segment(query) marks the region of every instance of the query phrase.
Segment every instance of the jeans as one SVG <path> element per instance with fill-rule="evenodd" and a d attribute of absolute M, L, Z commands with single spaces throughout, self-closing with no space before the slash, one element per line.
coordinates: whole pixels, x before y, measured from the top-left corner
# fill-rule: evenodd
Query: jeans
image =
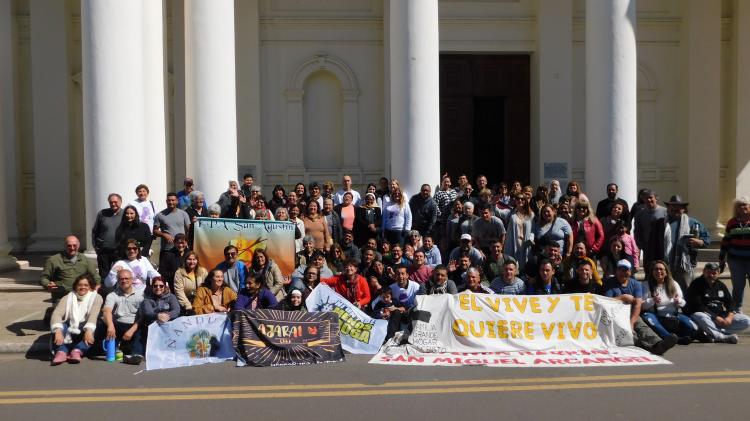
<path fill-rule="evenodd" d="M 83 341 L 84 333 L 83 329 L 81 329 L 81 333 L 76 335 L 71 335 L 71 343 L 64 343 L 58 346 L 54 342 L 54 334 L 52 335 L 51 342 L 51 350 L 53 355 L 59 351 L 65 352 L 67 354 L 74 349 L 78 349 L 85 355 L 88 350 L 91 347 Z M 63 326 L 62 333 L 63 337 L 65 337 L 69 326 L 66 322 Z M 83 328 L 83 322 L 80 327 Z"/>
<path fill-rule="evenodd" d="M 704 312 L 695 312 L 691 317 L 708 336 L 718 341 L 724 340 L 729 335 L 734 334 L 750 328 L 750 317 L 740 313 L 736 313 L 730 326 L 725 328 L 721 328 L 716 325 L 713 319 L 713 316 Z"/>
<path fill-rule="evenodd" d="M 691 338 L 698 333 L 698 326 L 687 316 L 683 314 L 677 314 L 678 326 L 676 330 L 671 332 L 665 328 L 656 314 L 652 312 L 646 312 L 641 315 L 642 318 L 656 334 L 657 333 L 662 339 L 672 333 L 682 337 L 686 336 Z"/>
<path fill-rule="evenodd" d="M 737 259 L 729 257 L 728 264 L 730 270 L 732 285 L 732 295 L 737 305 L 737 309 L 741 310 L 743 302 L 746 280 L 750 283 L 750 259 Z"/>

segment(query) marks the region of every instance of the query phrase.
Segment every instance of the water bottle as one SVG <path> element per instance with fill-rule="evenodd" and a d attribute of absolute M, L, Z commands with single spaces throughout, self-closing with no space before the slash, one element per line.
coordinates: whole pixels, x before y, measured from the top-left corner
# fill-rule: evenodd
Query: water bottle
<path fill-rule="evenodd" d="M 115 355 L 115 360 L 120 362 L 123 361 L 123 353 L 122 351 L 118 346 Z"/>
<path fill-rule="evenodd" d="M 115 339 L 105 339 L 103 343 L 103 346 L 106 352 L 106 358 L 107 362 L 114 362 L 116 359 L 116 346 Z"/>

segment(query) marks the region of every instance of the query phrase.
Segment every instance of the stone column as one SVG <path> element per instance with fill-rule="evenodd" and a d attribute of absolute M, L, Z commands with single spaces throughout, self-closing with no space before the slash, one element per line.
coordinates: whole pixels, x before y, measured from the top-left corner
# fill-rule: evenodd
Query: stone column
<path fill-rule="evenodd" d="M 31 65 L 34 155 L 35 167 L 34 173 L 36 209 L 35 215 L 36 229 L 31 238 L 33 242 L 29 247 L 29 251 L 59 251 L 64 237 L 71 234 L 70 137 L 70 97 L 71 87 L 70 68 L 68 60 L 68 22 L 70 18 L 65 1 L 51 0 L 35 0 L 30 3 L 31 29 Z"/>
<path fill-rule="evenodd" d="M 0 0 L 0 179 L 0 202 L 4 207 L 8 200 L 8 192 L 6 188 L 6 180 L 15 178 L 10 176 L 6 163 L 13 158 L 7 155 L 6 142 L 11 140 L 6 138 L 12 131 L 8 130 L 6 116 L 15 114 L 10 110 L 5 109 L 13 104 L 12 84 L 5 83 L 11 72 L 12 67 L 11 28 L 11 5 L 10 0 Z M 17 267 L 16 259 L 8 254 L 12 248 L 8 241 L 8 215 L 4 211 L 0 217 L 0 271 Z"/>
<path fill-rule="evenodd" d="M 167 179 L 167 171 L 168 165 L 166 155 L 166 126 L 165 81 L 166 73 L 164 53 L 165 48 L 164 25 L 165 6 L 163 0 L 142 0 L 143 4 L 143 63 L 144 67 L 143 82 L 144 103 L 143 107 L 144 119 L 144 133 L 146 169 L 146 178 L 143 182 L 149 186 L 151 200 L 155 202 L 157 208 L 162 206 L 168 190 Z"/>
<path fill-rule="evenodd" d="M 188 152 L 188 171 L 191 171 L 198 188 L 205 193 L 207 203 L 214 203 L 226 189 L 228 180 L 237 178 L 237 135 L 236 112 L 235 61 L 234 0 L 185 0 L 184 5 L 185 25 L 186 137 Z"/>
<path fill-rule="evenodd" d="M 539 0 L 537 12 L 537 59 L 539 123 L 538 170 L 536 178 L 540 182 L 547 182 L 551 179 L 558 179 L 563 187 L 570 179 L 572 171 L 573 127 L 572 110 L 573 66 L 572 13 L 573 8 L 571 0 Z"/>
<path fill-rule="evenodd" d="M 621 197 L 631 203 L 637 199 L 637 77 L 635 0 L 586 0 L 586 164 L 585 173 L 586 191 L 593 200 L 606 194 L 606 184 L 613 182 L 619 185 Z"/>
<path fill-rule="evenodd" d="M 734 13 L 735 27 L 735 36 L 736 68 L 735 73 L 737 78 L 736 99 L 736 116 L 735 155 L 736 181 L 735 196 L 750 196 L 750 3 L 737 0 Z"/>
<path fill-rule="evenodd" d="M 390 0 L 387 8 L 389 24 L 388 43 L 388 58 L 390 86 L 390 140 L 391 176 L 400 180 L 403 189 L 409 194 L 417 194 L 422 183 L 433 185 L 439 182 L 440 171 L 439 56 L 438 0 Z"/>
<path fill-rule="evenodd" d="M 120 193 L 126 202 L 135 197 L 134 189 L 139 182 L 147 180 L 148 146 L 144 140 L 144 104 L 143 89 L 144 85 L 143 40 L 143 9 L 141 1 L 99 0 L 81 0 L 83 104 L 87 236 L 90 232 L 96 212 L 107 206 L 107 195 L 112 192 Z"/>
<path fill-rule="evenodd" d="M 721 2 L 697 0 L 689 0 L 684 3 L 685 23 L 682 27 L 684 44 L 682 52 L 686 55 L 686 65 L 682 67 L 686 75 L 684 88 L 687 113 L 684 120 L 686 124 L 687 167 L 682 169 L 686 177 L 683 186 L 687 191 L 687 199 L 690 203 L 690 213 L 703 222 L 714 236 L 718 233 L 719 186 L 721 141 Z M 663 196 L 671 195 L 671 192 L 664 192 Z"/>

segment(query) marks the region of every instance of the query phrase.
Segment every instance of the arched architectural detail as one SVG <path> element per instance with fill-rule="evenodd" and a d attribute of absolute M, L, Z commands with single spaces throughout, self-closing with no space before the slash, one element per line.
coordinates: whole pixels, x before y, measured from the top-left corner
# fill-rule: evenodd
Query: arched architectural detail
<path fill-rule="evenodd" d="M 287 122 L 285 139 L 286 143 L 289 171 L 307 173 L 305 166 L 304 147 L 305 130 L 304 123 L 304 108 L 305 82 L 315 73 L 323 71 L 331 74 L 340 82 L 343 107 L 341 116 L 343 137 L 343 168 L 330 168 L 329 171 L 354 170 L 359 168 L 359 138 L 358 133 L 359 117 L 358 113 L 359 103 L 359 92 L 357 79 L 351 67 L 339 58 L 321 52 L 303 61 L 292 74 L 284 92 L 287 115 Z"/>
<path fill-rule="evenodd" d="M 303 62 L 292 75 L 287 89 L 296 90 L 302 90 L 305 82 L 309 76 L 318 71 L 325 70 L 334 74 L 338 79 L 341 84 L 344 91 L 358 91 L 358 83 L 355 75 L 352 69 L 342 60 L 334 56 L 322 52 L 314 55 Z"/>

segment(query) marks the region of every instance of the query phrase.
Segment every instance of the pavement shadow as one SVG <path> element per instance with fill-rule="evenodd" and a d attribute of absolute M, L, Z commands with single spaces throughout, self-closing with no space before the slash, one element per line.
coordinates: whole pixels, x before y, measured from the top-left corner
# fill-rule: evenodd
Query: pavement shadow
<path fill-rule="evenodd" d="M 26 321 L 16 322 L 6 326 L 7 330 L 13 333 L 17 336 L 35 336 L 38 334 L 29 334 L 24 331 L 28 331 L 46 332 L 49 330 L 44 325 L 43 320 L 28 320 Z"/>
<path fill-rule="evenodd" d="M 38 337 L 37 337 L 26 352 L 25 357 L 26 359 L 42 361 L 51 361 L 52 356 L 50 351 L 51 333 L 47 333 Z"/>

